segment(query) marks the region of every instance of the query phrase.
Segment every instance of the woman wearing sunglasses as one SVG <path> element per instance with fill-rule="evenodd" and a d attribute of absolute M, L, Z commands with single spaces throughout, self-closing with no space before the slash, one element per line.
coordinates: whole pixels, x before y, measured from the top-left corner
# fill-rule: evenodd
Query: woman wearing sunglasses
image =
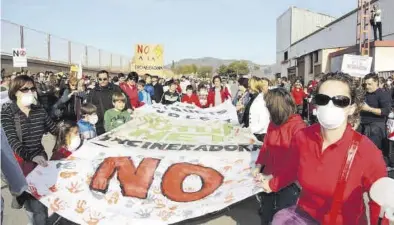
<path fill-rule="evenodd" d="M 299 200 L 296 205 L 278 212 L 274 217 L 272 225 L 295 224 L 361 225 L 368 225 L 363 198 L 364 192 L 368 192 L 374 182 L 380 178 L 387 176 L 385 165 L 382 154 L 368 138 L 356 132 L 351 125 L 358 115 L 364 98 L 357 91 L 350 76 L 346 74 L 336 73 L 324 75 L 317 88 L 317 94 L 314 98 L 317 109 L 317 117 L 319 122 L 298 132 L 293 138 L 282 170 L 277 175 L 270 179 L 262 180 L 261 184 L 266 192 L 277 192 L 297 180 L 302 188 Z M 370 199 L 369 203 L 370 217 L 370 224 L 374 225 L 378 224 L 380 207 Z M 389 224 L 385 220 L 383 224 Z"/>
<path fill-rule="evenodd" d="M 1 124 L 4 130 L 9 143 L 16 156 L 25 176 L 32 171 L 37 164 L 44 167 L 48 165 L 47 163 L 48 157 L 42 144 L 42 138 L 44 134 L 49 131 L 52 135 L 57 135 L 57 128 L 43 107 L 37 104 L 37 94 L 33 79 L 26 75 L 22 75 L 15 78 L 10 87 L 9 92 L 9 98 L 12 102 L 2 105 Z M 33 197 L 30 197 L 25 203 L 25 207 L 28 212 L 29 219 L 33 225 L 40 225 L 45 224 L 47 217 L 46 207 Z"/>

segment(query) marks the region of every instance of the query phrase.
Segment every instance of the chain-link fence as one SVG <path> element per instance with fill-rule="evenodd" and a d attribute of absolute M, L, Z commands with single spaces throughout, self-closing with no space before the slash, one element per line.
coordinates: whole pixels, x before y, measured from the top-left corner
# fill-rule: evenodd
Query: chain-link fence
<path fill-rule="evenodd" d="M 78 64 L 82 61 L 83 67 L 91 69 L 105 69 L 114 72 L 128 72 L 129 70 L 130 57 L 128 57 L 113 53 L 90 46 L 75 42 L 51 35 L 51 34 L 39 31 L 10 22 L 5 20 L 1 20 L 1 55 L 12 55 L 12 48 L 26 48 L 27 55 L 28 59 L 32 59 L 56 63 L 60 63 L 68 65 Z"/>

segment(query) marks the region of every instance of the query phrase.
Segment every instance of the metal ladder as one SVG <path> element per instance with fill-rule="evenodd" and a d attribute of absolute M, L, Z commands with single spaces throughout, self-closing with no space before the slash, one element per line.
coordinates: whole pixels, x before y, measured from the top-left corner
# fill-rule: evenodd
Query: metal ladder
<path fill-rule="evenodd" d="M 371 0 L 358 0 L 358 4 L 357 23 L 357 36 L 356 34 L 357 39 L 356 42 L 359 47 L 359 49 L 360 55 L 365 56 L 370 56 L 370 36 L 371 26 L 370 22 L 371 16 Z"/>

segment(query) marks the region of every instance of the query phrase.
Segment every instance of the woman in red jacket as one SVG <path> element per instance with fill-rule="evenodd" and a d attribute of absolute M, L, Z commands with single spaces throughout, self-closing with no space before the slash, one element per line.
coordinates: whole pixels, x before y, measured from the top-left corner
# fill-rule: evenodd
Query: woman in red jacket
<path fill-rule="evenodd" d="M 186 88 L 186 95 L 183 96 L 181 102 L 196 105 L 197 107 L 201 107 L 199 99 L 197 95 L 193 93 L 193 89 L 192 85 L 188 85 Z"/>
<path fill-rule="evenodd" d="M 295 84 L 294 82 L 294 86 L 292 89 L 291 93 L 294 100 L 297 106 L 297 110 L 298 114 L 302 115 L 303 109 L 303 101 L 307 96 L 308 95 L 304 92 L 303 87 L 300 80 L 296 80 Z"/>
<path fill-rule="evenodd" d="M 350 75 L 338 73 L 330 73 L 323 77 L 317 88 L 317 94 L 314 98 L 317 109 L 317 116 L 319 123 L 299 131 L 292 140 L 289 151 L 281 171 L 274 175 L 272 179 L 267 179 L 260 181 L 266 192 L 277 192 L 297 180 L 302 188 L 299 200 L 296 205 L 278 212 L 273 219 L 272 225 L 295 224 L 359 225 L 368 225 L 363 196 L 364 192 L 369 192 L 372 184 L 380 178 L 387 176 L 385 164 L 381 151 L 366 137 L 356 132 L 350 124 L 354 122 L 363 102 L 363 98 L 354 85 Z M 378 224 L 380 208 L 375 202 L 369 199 L 370 225 Z M 383 221 L 383 224 L 388 224 L 388 221 Z"/>
<path fill-rule="evenodd" d="M 277 88 L 269 91 L 265 96 L 266 106 L 269 112 L 271 120 L 265 137 L 264 142 L 256 162 L 256 167 L 252 173 L 257 180 L 266 175 L 271 175 L 275 176 L 280 169 L 286 165 L 282 163 L 284 157 L 289 150 L 289 148 L 293 135 L 306 126 L 300 115 L 297 114 L 296 110 L 296 106 L 289 92 L 282 88 Z M 269 224 L 272 220 L 275 213 L 280 210 L 295 204 L 298 198 L 299 193 L 299 189 L 297 185 L 293 184 L 276 193 L 271 193 L 269 194 L 263 193 L 261 197 L 263 203 L 260 212 L 262 224 Z M 262 167 L 264 167 L 261 175 L 260 172 Z"/>
<path fill-rule="evenodd" d="M 213 81 L 214 87 L 209 91 L 208 96 L 208 103 L 209 107 L 212 107 L 217 106 L 224 102 L 228 99 L 231 99 L 231 95 L 228 90 L 227 87 L 222 86 L 222 81 L 220 76 L 215 76 L 213 79 Z"/>

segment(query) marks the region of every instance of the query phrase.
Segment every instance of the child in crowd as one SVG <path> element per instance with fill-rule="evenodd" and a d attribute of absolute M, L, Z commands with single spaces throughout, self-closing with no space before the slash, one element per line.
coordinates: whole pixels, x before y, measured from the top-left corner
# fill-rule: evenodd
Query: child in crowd
<path fill-rule="evenodd" d="M 138 100 L 142 103 L 144 103 L 141 105 L 148 104 L 146 105 L 151 105 L 152 103 L 150 94 L 145 90 L 145 81 L 141 80 L 137 83 L 138 95 Z"/>
<path fill-rule="evenodd" d="M 90 103 L 86 103 L 82 105 L 81 110 L 81 118 L 78 122 L 78 124 L 79 130 L 84 140 L 88 140 L 97 137 L 95 125 L 98 121 L 97 111 L 97 107 L 94 105 Z"/>
<path fill-rule="evenodd" d="M 169 90 L 164 93 L 162 97 L 161 103 L 164 105 L 170 105 L 172 104 L 180 101 L 180 96 L 178 92 L 176 91 L 177 89 L 177 85 L 174 81 L 170 81 L 168 82 Z"/>
<path fill-rule="evenodd" d="M 77 123 L 70 121 L 60 122 L 58 125 L 58 134 L 56 142 L 51 159 L 52 160 L 62 160 L 69 157 L 73 152 L 77 150 L 81 147 L 83 142 L 81 139 Z M 78 225 L 70 221 L 56 213 L 53 213 L 47 220 L 47 224 L 57 224 Z"/>
<path fill-rule="evenodd" d="M 198 96 L 199 102 L 200 107 L 203 108 L 208 108 L 208 102 L 207 100 L 208 96 L 208 92 L 206 87 L 205 86 L 201 86 L 199 90 Z"/>
<path fill-rule="evenodd" d="M 82 141 L 80 135 L 78 126 L 75 122 L 71 121 L 67 121 L 65 122 L 60 122 L 58 125 L 58 134 L 55 146 L 53 150 L 53 154 L 51 158 L 51 160 L 60 160 L 68 157 L 82 145 Z"/>
<path fill-rule="evenodd" d="M 117 92 L 115 93 L 114 93 L 112 97 L 112 101 L 114 106 L 114 108 L 106 111 L 104 117 L 104 127 L 106 132 L 108 132 L 122 125 L 131 120 L 131 118 L 130 114 L 125 108 L 126 97 L 123 93 Z"/>
<path fill-rule="evenodd" d="M 183 96 L 181 102 L 182 102 L 195 105 L 199 107 L 200 107 L 200 104 L 199 99 L 197 95 L 193 93 L 193 89 L 192 85 L 188 85 L 186 88 L 186 95 Z"/>

